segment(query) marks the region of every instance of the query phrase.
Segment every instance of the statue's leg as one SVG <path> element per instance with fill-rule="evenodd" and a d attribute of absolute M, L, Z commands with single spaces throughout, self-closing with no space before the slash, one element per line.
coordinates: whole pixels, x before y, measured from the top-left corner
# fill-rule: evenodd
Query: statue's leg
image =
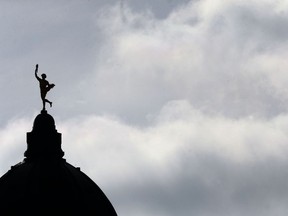
<path fill-rule="evenodd" d="M 43 106 L 43 110 L 45 110 L 45 100 L 42 100 Z"/>
<path fill-rule="evenodd" d="M 52 107 L 52 102 L 47 99 L 44 100 L 51 105 L 49 106 Z"/>
<path fill-rule="evenodd" d="M 41 93 L 41 97 L 43 105 L 43 110 L 45 110 L 45 104 L 46 106 L 45 102 L 46 104 L 46 98 L 45 100 L 46 94 L 45 93 Z"/>

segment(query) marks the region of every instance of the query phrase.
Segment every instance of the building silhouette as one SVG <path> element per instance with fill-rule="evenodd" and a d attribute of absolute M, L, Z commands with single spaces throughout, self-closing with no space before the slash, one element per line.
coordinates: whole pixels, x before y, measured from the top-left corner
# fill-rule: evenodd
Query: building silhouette
<path fill-rule="evenodd" d="M 57 132 L 54 119 L 46 110 L 42 110 L 40 114 L 35 118 L 32 131 L 27 133 L 27 149 L 24 155 L 25 157 L 23 161 L 11 167 L 9 171 L 0 178 L 0 215 L 29 215 L 48 216 L 57 215 L 76 215 L 113 216 L 117 215 L 111 203 L 99 187 L 84 173 L 78 168 L 71 165 L 63 158 L 64 154 L 61 148 L 61 133 Z"/>

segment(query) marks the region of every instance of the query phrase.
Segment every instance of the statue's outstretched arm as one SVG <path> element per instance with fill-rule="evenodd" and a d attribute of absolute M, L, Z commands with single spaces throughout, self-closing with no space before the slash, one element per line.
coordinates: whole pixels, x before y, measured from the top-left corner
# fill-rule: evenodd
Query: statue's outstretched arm
<path fill-rule="evenodd" d="M 36 78 L 39 82 L 40 79 L 37 74 L 38 70 L 38 64 L 36 64 L 35 75 Z"/>

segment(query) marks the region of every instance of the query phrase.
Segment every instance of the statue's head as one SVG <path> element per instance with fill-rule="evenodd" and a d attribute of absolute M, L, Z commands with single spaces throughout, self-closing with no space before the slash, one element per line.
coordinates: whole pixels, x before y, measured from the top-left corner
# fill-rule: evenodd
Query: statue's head
<path fill-rule="evenodd" d="M 46 79 L 47 75 L 46 77 L 46 74 L 43 74 L 41 75 L 42 79 Z"/>

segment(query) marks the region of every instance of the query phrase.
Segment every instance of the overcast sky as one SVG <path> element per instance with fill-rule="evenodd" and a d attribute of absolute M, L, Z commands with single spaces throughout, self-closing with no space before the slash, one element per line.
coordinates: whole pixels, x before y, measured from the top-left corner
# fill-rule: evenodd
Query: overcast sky
<path fill-rule="evenodd" d="M 16 1 L 1 0 L 0 5 L 0 101 L 0 175 L 4 174 L 13 165 L 23 160 L 26 143 L 26 132 L 31 131 L 34 118 L 42 110 L 38 83 L 34 76 L 35 65 L 39 63 L 39 72 L 47 74 L 47 80 L 57 85 L 48 93 L 47 98 L 53 101 L 53 107 L 47 110 L 55 119 L 58 132 L 62 133 L 62 148 L 69 163 L 80 168 L 98 184 L 113 204 L 119 216 L 283 216 L 288 214 L 288 24 L 288 0 L 119 0 L 38 0 Z"/>

